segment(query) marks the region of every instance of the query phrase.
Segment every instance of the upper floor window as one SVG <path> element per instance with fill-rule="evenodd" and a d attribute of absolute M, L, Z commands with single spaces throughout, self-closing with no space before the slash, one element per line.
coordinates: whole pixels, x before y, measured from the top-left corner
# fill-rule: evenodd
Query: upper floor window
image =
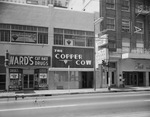
<path fill-rule="evenodd" d="M 135 29 L 135 33 L 142 33 L 143 35 L 144 31 L 144 22 L 140 21 L 136 21 Z"/>
<path fill-rule="evenodd" d="M 115 0 L 106 0 L 106 8 L 111 9 L 115 9 Z"/>
<path fill-rule="evenodd" d="M 94 41 L 94 32 L 87 31 L 75 30 L 65 29 L 61 29 L 55 28 L 54 31 L 54 45 L 59 45 L 74 46 L 83 46 L 91 47 L 95 44 L 93 43 Z"/>
<path fill-rule="evenodd" d="M 130 9 L 130 4 L 129 0 L 122 0 L 122 10 L 125 11 L 129 11 Z"/>
<path fill-rule="evenodd" d="M 107 16 L 106 25 L 108 26 L 106 26 L 108 30 L 115 30 L 115 18 L 108 18 Z"/>
<path fill-rule="evenodd" d="M 125 32 L 130 32 L 130 21 L 128 20 L 122 19 L 122 31 Z"/>
<path fill-rule="evenodd" d="M 44 27 L 27 26 L 25 25 L 17 25 L 9 24 L 11 25 L 7 24 L 0 24 L 0 41 L 5 41 L 17 43 L 19 42 L 20 43 L 27 43 L 48 44 L 48 28 Z M 11 34 L 11 38 L 10 36 Z"/>
<path fill-rule="evenodd" d="M 10 25 L 4 24 L 0 24 L 0 42 L 10 42 Z"/>

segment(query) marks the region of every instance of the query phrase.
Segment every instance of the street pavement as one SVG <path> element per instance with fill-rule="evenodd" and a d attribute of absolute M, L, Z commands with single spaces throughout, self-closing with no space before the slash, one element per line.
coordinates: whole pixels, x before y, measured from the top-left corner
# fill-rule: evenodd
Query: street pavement
<path fill-rule="evenodd" d="M 110 93 L 119 92 L 130 92 L 145 91 L 150 91 L 150 87 L 126 87 L 124 88 L 111 88 L 110 92 L 108 89 L 109 88 L 97 88 L 96 90 L 92 89 L 71 89 L 55 90 L 32 90 L 24 91 L 8 92 L 0 92 L 0 98 L 13 98 L 18 97 L 16 98 L 23 97 L 31 97 L 46 96 L 62 95 L 68 95 L 79 94 L 94 93 L 108 93 L 112 92 Z"/>
<path fill-rule="evenodd" d="M 148 91 L 141 91 L 139 92 L 132 92 L 102 93 L 90 93 L 71 95 L 64 95 L 37 97 L 27 97 L 23 99 L 13 100 L 15 99 L 5 100 L 1 100 L 0 103 L 0 117 L 52 117 L 150 117 L 150 92 Z"/>

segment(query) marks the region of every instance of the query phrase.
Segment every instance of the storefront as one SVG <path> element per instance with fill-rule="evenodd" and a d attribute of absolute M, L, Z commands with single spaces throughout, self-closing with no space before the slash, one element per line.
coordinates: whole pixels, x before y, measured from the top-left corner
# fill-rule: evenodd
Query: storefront
<path fill-rule="evenodd" d="M 93 70 L 94 72 L 93 65 L 93 49 L 91 48 L 84 48 L 62 47 L 58 47 L 54 46 L 53 49 L 52 66 L 53 67 L 49 69 L 50 83 L 50 89 L 70 89 L 89 88 L 93 88 L 93 79 L 94 81 L 93 74 Z"/>
<path fill-rule="evenodd" d="M 10 55 L 9 60 L 9 65 L 8 69 L 9 73 L 9 80 L 8 87 L 9 85 L 9 90 L 21 90 L 38 89 L 48 89 L 48 80 L 47 82 L 48 76 L 48 69 L 50 66 L 50 57 L 48 56 L 39 56 L 21 55 Z"/>
<path fill-rule="evenodd" d="M 125 80 L 125 85 L 134 86 L 148 86 L 150 85 L 149 81 L 150 83 L 149 78 L 150 80 L 149 76 L 150 78 L 150 64 L 149 60 L 135 59 L 126 59 L 121 61 L 121 65 L 120 67 L 121 73 L 123 77 Z"/>

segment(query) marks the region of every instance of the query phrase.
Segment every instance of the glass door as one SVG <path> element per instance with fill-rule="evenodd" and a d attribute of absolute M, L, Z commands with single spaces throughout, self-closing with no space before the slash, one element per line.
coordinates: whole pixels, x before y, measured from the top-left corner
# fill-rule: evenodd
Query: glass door
<path fill-rule="evenodd" d="M 138 74 L 136 73 L 130 73 L 130 85 L 137 86 L 138 86 Z"/>
<path fill-rule="evenodd" d="M 26 74 L 24 74 L 23 82 L 24 88 L 28 88 L 28 75 Z"/>
<path fill-rule="evenodd" d="M 34 76 L 31 74 L 29 74 L 29 85 L 28 83 L 29 87 L 30 88 L 34 88 Z"/>
<path fill-rule="evenodd" d="M 32 74 L 24 74 L 23 81 L 23 88 L 26 89 L 33 89 L 34 87 L 34 75 Z"/>

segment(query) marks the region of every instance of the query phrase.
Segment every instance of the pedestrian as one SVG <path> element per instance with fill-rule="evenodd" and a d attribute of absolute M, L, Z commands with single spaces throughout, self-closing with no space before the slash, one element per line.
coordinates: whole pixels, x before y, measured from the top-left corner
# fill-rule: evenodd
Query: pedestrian
<path fill-rule="evenodd" d="M 123 83 L 122 76 L 120 73 L 119 75 L 120 87 L 123 87 Z"/>
<path fill-rule="evenodd" d="M 125 78 L 122 78 L 123 89 L 125 86 Z"/>

